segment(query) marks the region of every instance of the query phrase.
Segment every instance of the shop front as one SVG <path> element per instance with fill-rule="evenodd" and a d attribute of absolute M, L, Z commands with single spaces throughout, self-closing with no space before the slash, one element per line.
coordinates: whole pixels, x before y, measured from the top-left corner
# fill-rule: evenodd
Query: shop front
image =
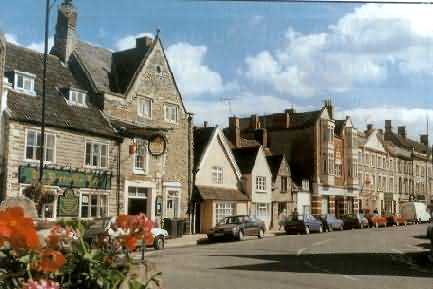
<path fill-rule="evenodd" d="M 115 211 L 116 204 L 110 204 L 111 184 L 112 173 L 108 171 L 96 170 L 84 170 L 61 167 L 48 167 L 44 169 L 44 175 L 42 182 L 46 191 L 48 191 L 48 203 L 44 204 L 40 213 L 40 217 L 49 219 L 64 218 L 96 218 L 105 217 L 110 215 L 110 205 L 113 206 L 113 210 Z M 19 181 L 21 193 L 37 182 L 39 174 L 39 168 L 27 165 L 19 166 Z"/>

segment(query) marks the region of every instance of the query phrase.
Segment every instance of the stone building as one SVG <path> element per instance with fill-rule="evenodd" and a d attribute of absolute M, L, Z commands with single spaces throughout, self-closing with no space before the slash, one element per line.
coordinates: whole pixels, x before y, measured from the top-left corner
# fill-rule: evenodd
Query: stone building
<path fill-rule="evenodd" d="M 306 180 L 310 181 L 311 199 L 311 207 L 303 205 L 301 213 L 319 215 L 330 213 L 342 214 L 356 212 L 358 208 L 358 196 L 359 190 L 357 172 L 357 161 L 356 134 L 350 119 L 334 120 L 334 108 L 330 101 L 326 101 L 323 107 L 316 111 L 298 113 L 293 109 L 289 109 L 284 112 L 261 116 L 253 115 L 249 117 L 239 119 L 237 127 L 237 121 L 230 121 L 226 134 L 230 137 L 235 135 L 236 130 L 240 132 L 241 139 L 254 140 L 265 143 L 272 153 L 286 155 L 291 169 L 292 179 L 297 183 L 301 183 Z"/>
<path fill-rule="evenodd" d="M 64 1 L 59 7 L 54 46 L 49 57 L 47 109 L 47 129 L 54 137 L 47 136 L 47 155 L 54 170 L 76 170 L 84 174 L 93 174 L 99 177 L 107 176 L 104 189 L 109 198 L 106 205 L 110 214 L 123 213 L 145 213 L 153 218 L 187 217 L 192 188 L 192 115 L 187 112 L 167 60 L 159 34 L 153 39 L 146 37 L 137 39 L 135 48 L 114 52 L 108 49 L 94 46 L 80 40 L 77 33 L 77 11 L 71 1 Z M 7 43 L 5 73 L 12 85 L 7 98 L 8 103 L 3 163 L 4 173 L 4 194 L 18 194 L 21 186 L 17 178 L 24 175 L 17 170 L 29 163 L 23 150 L 26 142 L 26 153 L 33 151 L 32 162 L 40 146 L 37 139 L 40 122 L 42 62 L 41 54 Z M 93 188 L 86 196 L 81 188 L 74 193 L 80 196 L 81 209 L 88 202 L 91 213 L 96 203 L 105 202 L 102 197 L 93 198 Z M 35 172 L 26 170 L 24 176 L 34 176 Z"/>

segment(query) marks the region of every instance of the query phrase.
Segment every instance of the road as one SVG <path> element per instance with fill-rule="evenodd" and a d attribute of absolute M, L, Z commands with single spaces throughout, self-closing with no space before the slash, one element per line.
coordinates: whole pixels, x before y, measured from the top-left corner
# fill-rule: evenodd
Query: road
<path fill-rule="evenodd" d="M 150 253 L 148 257 L 151 261 L 157 263 L 163 273 L 164 289 L 171 289 L 296 289 L 301 288 L 316 289 L 388 289 L 433 289 L 433 265 L 427 261 L 428 240 L 423 237 L 426 231 L 426 225 L 414 225 L 405 227 L 390 227 L 306 235 L 283 235 L 259 240 L 254 238 L 241 242 L 227 242 L 203 245 L 185 248 L 167 249 L 163 251 Z"/>

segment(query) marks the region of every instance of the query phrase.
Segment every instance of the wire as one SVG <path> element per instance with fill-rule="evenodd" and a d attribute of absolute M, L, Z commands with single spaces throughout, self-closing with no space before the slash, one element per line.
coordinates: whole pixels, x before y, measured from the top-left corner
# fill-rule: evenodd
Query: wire
<path fill-rule="evenodd" d="M 186 1 L 199 2 L 240 2 L 238 3 L 245 2 L 250 2 L 275 3 L 298 4 L 300 3 L 305 4 L 406 4 L 404 5 L 413 4 L 432 5 L 433 1 L 394 1 L 382 0 L 384 1 L 378 0 L 374 1 L 368 0 L 188 0 Z"/>

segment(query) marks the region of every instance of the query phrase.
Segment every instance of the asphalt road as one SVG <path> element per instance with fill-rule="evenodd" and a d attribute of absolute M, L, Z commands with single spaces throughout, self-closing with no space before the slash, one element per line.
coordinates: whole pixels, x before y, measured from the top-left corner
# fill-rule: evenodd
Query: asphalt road
<path fill-rule="evenodd" d="M 148 257 L 151 261 L 157 263 L 163 274 L 163 289 L 290 289 L 294 288 L 323 289 L 388 289 L 433 289 L 433 265 L 427 260 L 428 241 L 424 236 L 426 232 L 426 225 L 414 225 L 405 227 L 393 227 L 374 229 L 355 230 L 307 235 L 283 235 L 259 240 L 254 238 L 241 242 L 228 242 L 173 249 L 151 253 Z"/>

